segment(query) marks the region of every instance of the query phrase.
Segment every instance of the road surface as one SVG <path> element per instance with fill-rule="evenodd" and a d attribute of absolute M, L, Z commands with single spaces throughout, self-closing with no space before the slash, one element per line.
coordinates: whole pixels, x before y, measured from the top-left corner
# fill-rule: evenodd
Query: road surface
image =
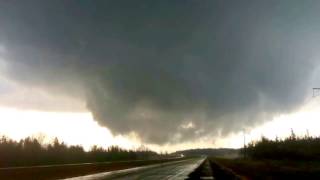
<path fill-rule="evenodd" d="M 61 179 L 71 177 L 82 176 L 90 174 L 94 174 L 103 172 L 112 171 L 137 167 L 141 167 L 149 165 L 153 165 L 166 162 L 173 162 L 183 160 L 183 158 L 172 158 L 168 159 L 146 160 L 119 161 L 109 162 L 78 163 L 80 164 L 68 164 L 46 165 L 34 166 L 16 167 L 12 167 L 0 168 L 0 180 L 19 180 L 23 179 L 23 180 L 46 179 Z"/>
<path fill-rule="evenodd" d="M 186 179 L 190 173 L 194 171 L 204 160 L 206 158 L 191 158 L 193 159 L 179 160 L 181 161 L 170 162 L 147 166 L 134 168 L 123 170 L 109 172 L 101 173 L 90 175 L 65 179 L 68 180 L 109 180 L 107 179 L 122 180 L 128 179 L 132 180 L 137 179 L 151 180 L 164 179 L 171 180 L 182 179 Z"/>

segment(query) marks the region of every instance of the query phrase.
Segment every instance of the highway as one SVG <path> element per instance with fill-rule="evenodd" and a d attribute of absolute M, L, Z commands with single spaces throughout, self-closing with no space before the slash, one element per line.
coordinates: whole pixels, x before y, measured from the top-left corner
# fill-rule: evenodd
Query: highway
<path fill-rule="evenodd" d="M 165 179 L 167 180 L 186 179 L 190 173 L 194 171 L 204 160 L 206 158 L 194 158 L 172 162 L 163 163 L 134 168 L 123 170 L 114 171 L 83 176 L 65 179 L 66 180 L 106 180 L 111 179 L 120 180 L 131 179 L 129 180 L 139 179 L 150 180 Z"/>

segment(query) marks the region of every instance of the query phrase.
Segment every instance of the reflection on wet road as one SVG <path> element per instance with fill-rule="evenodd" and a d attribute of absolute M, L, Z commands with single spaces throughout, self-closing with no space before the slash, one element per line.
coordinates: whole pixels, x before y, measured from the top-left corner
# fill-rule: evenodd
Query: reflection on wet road
<path fill-rule="evenodd" d="M 67 180 L 106 180 L 110 179 L 123 180 L 128 179 L 132 180 L 137 179 L 151 180 L 164 179 L 186 179 L 191 172 L 193 171 L 203 162 L 204 158 L 195 158 L 191 159 L 183 160 L 178 161 L 158 164 L 141 167 L 134 168 L 123 170 L 109 172 L 101 173 L 86 176 L 71 178 Z"/>

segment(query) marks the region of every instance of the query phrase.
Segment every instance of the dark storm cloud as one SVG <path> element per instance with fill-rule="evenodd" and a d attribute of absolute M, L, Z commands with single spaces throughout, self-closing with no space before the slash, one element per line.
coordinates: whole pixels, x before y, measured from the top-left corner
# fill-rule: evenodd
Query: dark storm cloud
<path fill-rule="evenodd" d="M 146 142 L 162 143 L 188 140 L 208 134 L 215 135 L 219 133 L 225 135 L 260 123 L 278 113 L 289 112 L 300 106 L 310 85 L 310 77 L 318 64 L 320 35 L 320 26 L 318 20 L 320 9 L 320 2 L 314 1 L 192 1 L 146 1 L 30 1 L 26 2 L 2 1 L 0 8 L 0 42 L 7 50 L 0 54 L 7 64 L 6 72 L 12 79 L 31 86 L 39 86 L 53 93 L 60 93 L 85 99 L 89 108 L 99 123 L 107 126 L 115 133 L 137 132 Z"/>

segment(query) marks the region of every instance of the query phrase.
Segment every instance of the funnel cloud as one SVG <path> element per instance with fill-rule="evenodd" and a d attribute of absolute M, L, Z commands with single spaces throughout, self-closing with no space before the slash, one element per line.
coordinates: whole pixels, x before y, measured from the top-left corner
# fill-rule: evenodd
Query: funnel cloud
<path fill-rule="evenodd" d="M 53 94 L 58 94 L 83 100 L 98 122 L 116 134 L 126 134 L 134 132 L 145 142 L 159 144 L 189 141 L 208 135 L 225 135 L 258 125 L 276 115 L 293 111 L 303 103 L 312 84 L 311 79 L 319 63 L 320 22 L 319 22 L 320 2 L 291 0 L 275 1 L 234 1 L 230 0 L 194 1 L 190 0 L 182 1 L 169 0 L 153 1 L 144 0 L 138 1 L 110 1 L 2 1 L 0 8 L 0 56 L 5 65 L 4 74 L 9 78 L 25 86 L 34 86 Z"/>

